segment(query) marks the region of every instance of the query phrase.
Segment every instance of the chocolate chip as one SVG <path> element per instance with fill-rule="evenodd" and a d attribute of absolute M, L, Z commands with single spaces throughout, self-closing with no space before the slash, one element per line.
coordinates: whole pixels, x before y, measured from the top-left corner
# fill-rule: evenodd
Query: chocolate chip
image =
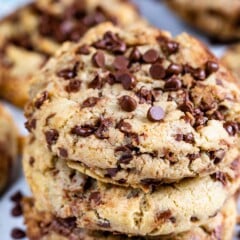
<path fill-rule="evenodd" d="M 194 106 L 192 102 L 188 101 L 184 102 L 181 106 L 180 104 L 179 109 L 186 113 L 186 112 L 193 113 L 194 109 Z"/>
<path fill-rule="evenodd" d="M 94 66 L 101 68 L 104 68 L 105 66 L 105 56 L 103 52 L 102 51 L 98 51 L 93 55 L 92 60 L 92 64 L 93 62 Z"/>
<path fill-rule="evenodd" d="M 176 91 L 180 89 L 181 89 L 182 85 L 182 83 L 180 79 L 178 77 L 174 76 L 172 77 L 166 81 L 165 85 L 164 86 L 164 90 L 169 91 Z"/>
<path fill-rule="evenodd" d="M 163 120 L 164 116 L 165 118 L 165 113 L 163 109 L 159 106 L 154 106 L 152 107 L 148 110 L 147 117 L 149 120 L 149 121 L 156 122 Z"/>
<path fill-rule="evenodd" d="M 210 159 L 213 160 L 214 164 L 219 164 L 223 159 L 226 153 L 223 149 L 219 149 L 221 150 L 213 151 L 209 152 Z"/>
<path fill-rule="evenodd" d="M 130 190 L 130 191 L 127 195 L 127 199 L 135 198 L 139 196 L 141 191 L 138 189 L 134 189 Z"/>
<path fill-rule="evenodd" d="M 119 100 L 119 103 L 122 109 L 127 112 L 131 112 L 135 110 L 137 107 L 137 103 L 135 99 L 129 96 L 125 95 L 126 96 L 122 96 Z"/>
<path fill-rule="evenodd" d="M 105 219 L 99 219 L 97 225 L 103 228 L 110 228 L 111 226 L 109 220 Z"/>
<path fill-rule="evenodd" d="M 37 109 L 41 109 L 40 108 L 47 99 L 49 99 L 49 95 L 47 91 L 43 91 L 45 92 L 41 93 L 41 95 L 35 102 L 35 106 Z"/>
<path fill-rule="evenodd" d="M 18 191 L 14 193 L 10 198 L 11 201 L 16 203 L 20 203 L 23 197 L 23 195 L 21 191 Z"/>
<path fill-rule="evenodd" d="M 224 123 L 223 126 L 230 136 L 234 136 L 238 133 L 239 129 L 238 124 L 236 122 L 230 121 L 228 121 Z"/>
<path fill-rule="evenodd" d="M 179 141 L 183 141 L 183 134 L 176 134 L 175 136 L 175 140 L 181 142 Z"/>
<path fill-rule="evenodd" d="M 26 122 L 25 123 L 25 128 L 30 132 L 33 130 L 31 129 L 36 129 L 36 125 L 37 121 L 34 117 L 34 119 L 30 119 Z"/>
<path fill-rule="evenodd" d="M 153 79 L 158 79 L 156 80 L 163 79 L 164 79 L 165 75 L 166 77 L 166 72 L 162 65 L 157 63 L 158 64 L 153 64 L 150 68 L 150 74 Z"/>
<path fill-rule="evenodd" d="M 59 155 L 64 158 L 67 158 L 68 157 L 68 153 L 67 149 L 63 148 L 59 148 Z"/>
<path fill-rule="evenodd" d="M 159 56 L 159 53 L 154 49 L 150 49 L 144 53 L 142 57 L 143 61 L 146 63 L 154 63 L 158 60 Z"/>
<path fill-rule="evenodd" d="M 151 104 L 153 103 L 154 99 L 154 97 L 152 91 L 147 89 L 143 87 L 141 87 L 137 92 L 136 94 L 139 98 L 139 103 L 142 104 L 146 103 Z"/>
<path fill-rule="evenodd" d="M 129 58 L 131 62 L 139 62 L 141 60 L 142 56 L 141 52 L 139 51 L 137 47 L 134 47 L 131 52 Z"/>
<path fill-rule="evenodd" d="M 72 79 L 68 82 L 70 83 L 66 86 L 66 91 L 70 93 L 73 92 L 78 92 L 80 89 L 81 85 L 81 81 L 80 81 L 76 79 Z"/>
<path fill-rule="evenodd" d="M 218 63 L 214 61 L 209 61 L 211 60 L 207 61 L 206 66 L 206 70 L 207 74 L 211 74 L 218 71 L 219 67 Z"/>
<path fill-rule="evenodd" d="M 198 222 L 199 220 L 196 216 L 192 216 L 190 219 L 191 222 Z"/>
<path fill-rule="evenodd" d="M 119 164 L 129 164 L 133 158 L 133 155 L 130 153 L 127 152 L 123 154 L 118 161 Z"/>
<path fill-rule="evenodd" d="M 99 126 L 95 132 L 95 136 L 100 139 L 105 139 L 109 138 L 109 128 L 111 125 L 112 124 L 112 120 L 109 118 L 105 118 L 107 119 L 101 119 L 100 122 Z"/>
<path fill-rule="evenodd" d="M 91 202 L 92 201 L 97 205 L 99 205 L 101 202 L 101 196 L 100 192 L 99 192 L 95 191 L 97 192 L 92 192 L 89 197 L 89 201 Z"/>
<path fill-rule="evenodd" d="M 206 73 L 204 69 L 198 68 L 196 70 L 195 68 L 192 72 L 192 76 L 197 80 L 201 80 L 202 81 L 206 79 Z"/>
<path fill-rule="evenodd" d="M 191 133 L 187 133 L 189 134 L 183 135 L 183 141 L 187 142 L 188 143 L 193 144 L 195 142 L 194 137 L 195 136 Z"/>
<path fill-rule="evenodd" d="M 84 101 L 81 106 L 83 108 L 94 107 L 97 103 L 99 100 L 99 98 L 95 97 L 90 97 L 85 100 Z"/>
<path fill-rule="evenodd" d="M 119 171 L 119 169 L 117 168 L 110 168 L 106 169 L 107 173 L 105 175 L 105 177 L 110 177 L 111 178 L 116 176 Z"/>
<path fill-rule="evenodd" d="M 68 80 L 76 77 L 77 76 L 77 72 L 73 69 L 69 68 L 65 68 L 67 69 L 63 69 L 58 72 L 57 71 L 57 76 L 66 80 Z"/>
<path fill-rule="evenodd" d="M 123 120 L 121 120 L 117 125 L 117 127 L 121 132 L 126 133 L 130 133 L 132 129 L 132 128 L 131 124 L 126 122 Z"/>
<path fill-rule="evenodd" d="M 72 128 L 71 133 L 72 134 L 82 137 L 87 137 L 91 135 L 95 132 L 95 128 L 93 126 L 87 125 L 83 125 L 85 126 L 74 126 L 76 127 Z"/>
<path fill-rule="evenodd" d="M 94 43 L 93 42 L 93 46 L 100 49 L 104 49 L 110 51 L 114 52 L 112 53 L 120 54 L 125 52 L 127 48 L 126 44 L 120 39 L 118 35 L 110 31 L 109 31 L 105 33 L 103 39 L 99 40 Z"/>
<path fill-rule="evenodd" d="M 227 180 L 226 175 L 222 172 L 217 172 L 213 174 L 212 173 L 211 178 L 217 181 L 220 181 L 225 187 L 227 183 Z"/>
<path fill-rule="evenodd" d="M 81 46 L 76 50 L 76 54 L 89 55 L 90 54 L 90 50 L 88 45 L 85 44 Z"/>
<path fill-rule="evenodd" d="M 22 210 L 21 204 L 19 203 L 18 203 L 12 208 L 11 213 L 11 215 L 14 217 L 18 217 L 22 215 L 23 211 Z"/>
<path fill-rule="evenodd" d="M 178 43 L 175 41 L 168 39 L 164 36 L 159 36 L 157 39 L 160 44 L 162 48 L 163 52 L 169 55 L 177 53 L 179 49 L 179 43 Z"/>
<path fill-rule="evenodd" d="M 34 157 L 30 157 L 29 162 L 29 164 L 32 168 L 35 162 L 35 158 Z"/>
<path fill-rule="evenodd" d="M 101 89 L 104 85 L 104 82 L 102 78 L 101 79 L 99 75 L 96 75 L 94 79 L 93 78 L 92 83 L 91 81 L 88 85 L 89 88 L 97 89 Z"/>
<path fill-rule="evenodd" d="M 183 69 L 183 67 L 179 64 L 177 64 L 173 63 L 169 65 L 167 69 L 167 74 L 170 75 L 178 75 L 182 73 Z"/>
<path fill-rule="evenodd" d="M 117 82 L 120 82 L 122 85 L 124 89 L 128 90 L 132 90 L 136 85 L 136 80 L 133 75 L 132 75 L 129 73 L 122 73 L 118 74 L 117 78 Z"/>
<path fill-rule="evenodd" d="M 170 219 L 171 216 L 172 218 L 172 212 L 169 210 L 165 210 L 167 211 L 158 212 L 156 215 L 156 220 L 159 221 L 164 221 L 165 223 L 165 221 Z"/>
<path fill-rule="evenodd" d="M 114 59 L 113 66 L 116 70 L 122 70 L 127 69 L 127 68 L 129 64 L 129 60 L 124 56 L 118 56 Z"/>
<path fill-rule="evenodd" d="M 198 153 L 194 153 L 192 154 L 188 154 L 187 156 L 191 162 L 192 161 L 193 161 L 200 157 L 200 154 Z"/>
<path fill-rule="evenodd" d="M 52 145 L 56 143 L 58 139 L 59 135 L 58 131 L 54 129 L 51 129 L 45 132 L 45 137 L 48 145 Z"/>
<path fill-rule="evenodd" d="M 11 237 L 14 239 L 22 239 L 26 237 L 26 233 L 21 229 L 17 228 L 13 228 L 15 229 L 12 229 L 11 233 Z"/>

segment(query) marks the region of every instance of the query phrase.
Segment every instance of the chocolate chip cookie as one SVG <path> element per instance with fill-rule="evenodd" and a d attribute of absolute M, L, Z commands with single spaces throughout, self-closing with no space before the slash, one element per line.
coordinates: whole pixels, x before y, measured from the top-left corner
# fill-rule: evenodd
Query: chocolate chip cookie
<path fill-rule="evenodd" d="M 65 160 L 51 154 L 47 147 L 46 147 L 36 140 L 32 135 L 26 145 L 24 156 L 24 172 L 36 202 L 36 207 L 38 211 L 45 211 L 46 209 L 59 218 L 75 218 L 77 227 L 82 228 L 112 232 L 116 232 L 129 235 L 146 236 L 153 236 L 173 234 L 177 234 L 208 223 L 219 211 L 223 206 L 226 200 L 234 194 L 238 187 L 240 182 L 240 177 L 239 173 L 240 165 L 240 157 L 236 158 L 229 167 L 226 167 L 224 171 L 215 173 L 202 178 L 187 179 L 177 183 L 152 187 L 152 192 L 146 193 L 140 189 L 120 187 L 110 184 L 105 184 L 69 168 L 66 164 Z"/>
<path fill-rule="evenodd" d="M 26 110 L 28 121 L 26 125 L 39 141 L 50 149 L 53 154 L 66 160 L 70 167 L 104 182 L 144 189 L 148 190 L 152 184 L 175 182 L 188 177 L 203 176 L 224 169 L 238 154 L 239 129 L 240 117 L 239 111 L 240 105 L 240 95 L 234 83 L 235 79 L 206 48 L 202 43 L 185 33 L 173 38 L 167 33 L 148 26 L 132 27 L 124 30 L 107 23 L 90 30 L 78 44 L 66 43 L 58 53 L 55 58 L 51 59 L 42 71 L 34 77 L 34 83 L 31 92 L 31 101 Z"/>
<path fill-rule="evenodd" d="M 17 145 L 18 132 L 14 122 L 12 118 L 6 109 L 1 105 L 0 106 L 0 195 L 9 183 L 10 183 L 15 172 L 17 153 L 18 143 Z"/>
<path fill-rule="evenodd" d="M 221 59 L 224 64 L 230 69 L 235 76 L 238 81 L 239 87 L 240 85 L 240 57 L 239 59 L 240 53 L 240 44 L 235 44 L 228 48 L 227 50 Z"/>
<path fill-rule="evenodd" d="M 234 199 L 230 199 L 225 205 L 221 212 L 215 217 L 207 224 L 201 227 L 197 227 L 187 232 L 181 234 L 163 237 L 152 238 L 148 237 L 130 237 L 122 235 L 105 232 L 90 231 L 78 228 L 77 227 L 75 218 L 70 218 L 62 219 L 52 215 L 50 212 L 44 211 L 40 212 L 35 209 L 34 204 L 34 200 L 29 198 L 30 199 L 24 199 L 23 205 L 24 211 L 25 223 L 27 227 L 27 235 L 30 240 L 36 240 L 34 239 L 45 240 L 66 240 L 70 239 L 79 240 L 145 240 L 187 240 L 191 239 L 212 240 L 216 240 L 220 239 L 225 240 L 232 240 L 233 230 L 236 223 L 236 203 Z"/>
<path fill-rule="evenodd" d="M 240 20 L 239 16 L 240 8 L 240 2 L 237 0 L 215 0 L 211 1 L 207 0 L 196 1 L 188 0 L 166 0 L 165 3 L 178 15 L 185 21 L 194 27 L 195 27 L 210 36 L 215 40 L 226 42 L 240 39 Z"/>
<path fill-rule="evenodd" d="M 65 0 L 56 1 L 48 0 L 40 0 L 28 5 L 17 11 L 10 16 L 0 21 L 0 96 L 22 108 L 28 99 L 28 94 L 31 77 L 47 60 L 51 56 L 52 56 L 62 43 L 66 41 L 78 41 L 88 29 L 102 22 L 109 21 L 123 26 L 131 24 L 140 20 L 137 9 L 130 2 L 121 0 L 111 0 L 105 1 L 97 0 L 80 0 L 82 1 L 72 0 L 67 1 Z"/>

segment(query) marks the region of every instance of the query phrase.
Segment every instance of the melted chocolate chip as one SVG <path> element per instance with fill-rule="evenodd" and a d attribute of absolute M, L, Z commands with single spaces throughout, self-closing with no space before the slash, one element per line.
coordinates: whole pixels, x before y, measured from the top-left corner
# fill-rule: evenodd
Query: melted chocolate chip
<path fill-rule="evenodd" d="M 198 68 L 196 70 L 195 68 L 192 72 L 192 76 L 197 80 L 201 80 L 202 81 L 206 79 L 206 73 L 204 69 Z"/>
<path fill-rule="evenodd" d="M 226 153 L 225 152 L 223 149 L 220 149 L 220 150 L 209 152 L 210 159 L 213 160 L 214 164 L 219 164 L 223 159 Z"/>
<path fill-rule="evenodd" d="M 70 93 L 73 92 L 78 92 L 80 89 L 81 85 L 81 81 L 80 81 L 76 79 L 72 79 L 68 82 L 70 83 L 66 86 L 66 91 Z"/>
<path fill-rule="evenodd" d="M 100 192 L 95 191 L 97 192 L 92 192 L 89 197 L 89 201 L 92 202 L 90 201 L 95 202 L 93 203 L 97 205 L 101 204 L 101 196 Z"/>
<path fill-rule="evenodd" d="M 156 214 L 156 219 L 157 221 L 161 221 L 165 222 L 165 221 L 170 219 L 172 216 L 172 212 L 169 210 L 165 210 L 167 211 L 160 212 Z"/>
<path fill-rule="evenodd" d="M 218 63 L 214 61 L 209 61 L 211 60 L 207 61 L 206 66 L 206 70 L 207 74 L 211 74 L 218 71 L 219 67 Z"/>
<path fill-rule="evenodd" d="M 196 216 L 192 216 L 190 219 L 191 222 L 198 222 L 199 220 Z"/>
<path fill-rule="evenodd" d="M 63 148 L 59 148 L 59 155 L 64 158 L 67 158 L 68 157 L 68 153 L 67 149 Z"/>
<path fill-rule="evenodd" d="M 146 63 L 154 63 L 158 60 L 159 56 L 159 53 L 154 49 L 150 49 L 144 53 L 142 57 L 143 61 Z"/>
<path fill-rule="evenodd" d="M 74 126 L 76 127 L 72 128 L 71 133 L 72 134 L 82 137 L 87 137 L 91 135 L 95 132 L 96 129 L 92 126 L 88 125 L 83 125 L 85 126 Z"/>
<path fill-rule="evenodd" d="M 119 100 L 119 103 L 122 109 L 127 112 L 131 112 L 135 110 L 137 107 L 137 103 L 135 99 L 129 96 L 125 95 L 126 96 L 122 96 Z"/>
<path fill-rule="evenodd" d="M 234 136 L 238 133 L 239 129 L 238 124 L 236 122 L 228 121 L 229 122 L 225 122 L 223 125 L 223 126 L 230 136 Z"/>
<path fill-rule="evenodd" d="M 117 127 L 121 132 L 126 133 L 130 133 L 132 129 L 132 128 L 131 124 L 126 122 L 123 120 L 121 120 L 117 125 Z"/>
<path fill-rule="evenodd" d="M 85 44 L 81 46 L 76 50 L 76 54 L 87 55 L 91 54 L 90 53 L 90 50 L 88 45 Z"/>
<path fill-rule="evenodd" d="M 187 133 L 189 134 L 183 135 L 183 141 L 188 142 L 186 143 L 193 144 L 195 142 L 194 137 L 195 136 L 191 133 Z"/>
<path fill-rule="evenodd" d="M 105 118 L 107 119 L 101 119 L 100 122 L 99 126 L 95 132 L 95 136 L 100 139 L 105 139 L 109 138 L 109 128 L 111 125 L 112 124 L 112 120 L 109 118 Z"/>
<path fill-rule="evenodd" d="M 147 89 L 143 87 L 140 87 L 142 88 L 138 90 L 136 94 L 139 98 L 139 103 L 141 104 L 145 103 L 152 104 L 154 100 L 154 97 L 152 91 Z"/>
<path fill-rule="evenodd" d="M 217 181 L 220 181 L 225 187 L 227 183 L 227 180 L 226 175 L 222 172 L 217 172 L 213 174 L 212 173 L 211 178 Z"/>
<path fill-rule="evenodd" d="M 29 161 L 29 165 L 32 167 L 33 167 L 35 162 L 35 158 L 34 157 L 30 157 Z"/>
<path fill-rule="evenodd" d="M 16 203 L 20 203 L 23 197 L 23 195 L 21 191 L 18 191 L 14 193 L 10 198 L 11 201 Z"/>
<path fill-rule="evenodd" d="M 95 97 L 90 97 L 85 100 L 84 101 L 81 106 L 83 108 L 94 107 L 97 103 L 99 100 L 99 98 Z"/>
<path fill-rule="evenodd" d="M 98 226 L 99 226 L 103 228 L 110 228 L 111 226 L 109 220 L 105 219 L 99 219 L 98 222 Z"/>
<path fill-rule="evenodd" d="M 117 168 L 110 168 L 106 169 L 107 173 L 105 175 L 105 177 L 107 177 L 111 178 L 116 176 L 119 171 L 119 169 Z"/>
<path fill-rule="evenodd" d="M 119 164 L 129 164 L 133 158 L 133 155 L 127 151 L 123 153 L 123 154 L 118 161 Z"/>
<path fill-rule="evenodd" d="M 118 56 L 114 59 L 113 66 L 116 70 L 123 70 L 127 69 L 129 64 L 129 60 L 124 56 Z"/>
<path fill-rule="evenodd" d="M 156 122 L 163 120 L 165 116 L 165 112 L 164 111 L 161 107 L 157 106 L 154 106 L 152 107 L 148 110 L 147 117 L 149 120 L 149 121 Z"/>
<path fill-rule="evenodd" d="M 129 73 L 121 73 L 123 74 L 119 74 L 117 78 L 117 81 L 122 83 L 123 88 L 127 90 L 129 90 L 133 89 L 136 85 L 136 80 L 133 75 L 132 75 Z"/>
<path fill-rule="evenodd" d="M 15 229 L 12 229 L 11 233 L 11 237 L 14 239 L 22 239 L 26 237 L 26 233 L 21 229 L 17 228 L 13 228 Z"/>
<path fill-rule="evenodd" d="M 57 76 L 66 80 L 69 80 L 75 78 L 77 75 L 76 69 L 74 68 L 65 68 L 67 69 L 63 69 L 58 72 L 57 71 Z"/>
<path fill-rule="evenodd" d="M 142 56 L 141 52 L 139 51 L 137 47 L 134 47 L 131 52 L 129 58 L 131 61 L 132 62 L 139 62 L 141 60 Z"/>
<path fill-rule="evenodd" d="M 35 106 L 37 109 L 41 109 L 40 108 L 47 99 L 49 99 L 49 95 L 47 91 L 44 91 L 41 95 L 35 102 Z"/>
<path fill-rule="evenodd" d="M 101 79 L 99 75 L 95 75 L 97 76 L 92 80 L 93 81 L 89 83 L 88 86 L 90 88 L 97 89 L 101 89 L 104 85 L 105 82 L 104 82 L 102 78 Z"/>
<path fill-rule="evenodd" d="M 55 144 L 57 142 L 59 135 L 58 131 L 54 129 L 51 129 L 45 132 L 45 136 L 47 143 L 49 146 Z"/>
<path fill-rule="evenodd" d="M 30 132 L 33 130 L 31 129 L 36 129 L 36 125 L 37 121 L 34 117 L 34 119 L 29 119 L 25 124 L 25 128 Z"/>
<path fill-rule="evenodd" d="M 165 75 L 166 77 L 166 72 L 162 65 L 157 63 L 158 64 L 153 64 L 150 68 L 150 74 L 153 79 L 158 79 L 156 80 L 163 79 L 164 79 Z"/>
<path fill-rule="evenodd" d="M 98 51 L 93 55 L 92 60 L 93 65 L 100 68 L 104 68 L 105 66 L 105 56 L 103 52 L 102 51 Z"/>
<path fill-rule="evenodd" d="M 192 154 L 188 154 L 187 156 L 191 162 L 195 160 L 200 157 L 200 154 L 198 153 L 194 153 Z"/>
<path fill-rule="evenodd" d="M 164 86 L 164 90 L 169 91 L 176 91 L 180 89 L 181 89 L 182 85 L 182 83 L 180 79 L 178 77 L 174 76 L 172 77 L 166 81 L 165 85 Z"/>

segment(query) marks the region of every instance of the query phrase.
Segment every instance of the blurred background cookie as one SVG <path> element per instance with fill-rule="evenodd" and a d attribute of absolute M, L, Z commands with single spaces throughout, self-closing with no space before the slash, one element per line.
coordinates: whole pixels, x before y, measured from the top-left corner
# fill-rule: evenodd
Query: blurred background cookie
<path fill-rule="evenodd" d="M 211 0 L 213 1 L 205 0 L 196 1 L 190 0 L 166 0 L 165 3 L 179 16 L 186 22 L 196 28 L 200 30 L 208 35 L 214 40 L 222 42 L 226 42 L 240 39 L 240 20 L 239 16 L 240 6 L 240 2 L 237 0 Z"/>
<path fill-rule="evenodd" d="M 88 29 L 102 22 L 109 21 L 123 26 L 127 26 L 140 20 L 136 7 L 128 1 L 114 0 L 103 1 L 99 0 L 77 1 L 73 0 L 67 1 L 63 0 L 59 1 L 43 0 L 39 0 L 26 6 L 0 21 L 0 96 L 18 106 L 22 108 L 28 99 L 28 93 L 31 77 L 46 61 L 64 41 L 78 41 Z"/>
<path fill-rule="evenodd" d="M 18 131 L 12 118 L 7 110 L 0 104 L 0 193 L 2 193 L 4 189 L 5 191 L 6 186 L 10 184 L 13 179 L 14 174 L 16 174 L 17 157 L 18 153 Z"/>

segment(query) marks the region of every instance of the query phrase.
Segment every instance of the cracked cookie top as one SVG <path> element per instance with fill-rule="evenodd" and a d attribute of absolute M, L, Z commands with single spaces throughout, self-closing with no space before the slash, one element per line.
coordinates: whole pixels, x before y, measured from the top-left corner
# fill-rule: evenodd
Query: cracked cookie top
<path fill-rule="evenodd" d="M 173 38 L 167 33 L 147 26 L 136 26 L 123 30 L 107 22 L 89 31 L 79 43 L 75 44 L 67 43 L 48 63 L 43 70 L 35 75 L 31 100 L 25 113 L 28 119 L 26 126 L 42 144 L 48 146 L 52 153 L 66 160 L 69 166 L 102 181 L 126 186 L 147 188 L 152 185 L 177 181 L 183 178 L 208 174 L 223 168 L 231 162 L 238 152 L 237 145 L 239 135 L 240 111 L 240 96 L 232 76 L 207 49 L 202 43 L 185 33 Z"/>

